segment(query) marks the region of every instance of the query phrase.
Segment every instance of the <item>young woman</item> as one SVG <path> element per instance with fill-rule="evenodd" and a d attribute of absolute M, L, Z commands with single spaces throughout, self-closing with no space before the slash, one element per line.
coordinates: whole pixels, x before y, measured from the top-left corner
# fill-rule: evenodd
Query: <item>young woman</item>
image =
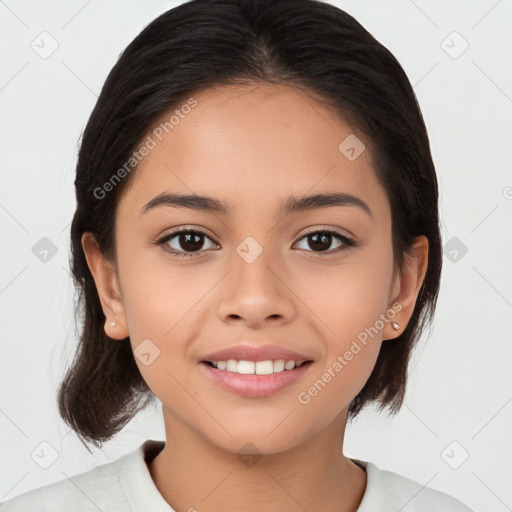
<path fill-rule="evenodd" d="M 369 512 L 470 511 L 460 501 L 365 461 L 347 458 L 343 452 L 345 424 L 371 401 L 398 412 L 405 392 L 408 358 L 423 329 L 433 318 L 442 268 L 437 182 L 425 126 L 410 83 L 396 59 L 353 18 L 335 6 L 312 0 L 192 0 L 164 13 L 143 30 L 125 50 L 108 77 L 83 135 L 76 173 L 77 208 L 71 228 L 73 273 L 82 296 L 83 326 L 76 357 L 61 386 L 58 399 L 61 415 L 83 440 L 101 447 L 152 399 L 161 401 L 167 440 L 148 440 L 133 452 L 80 475 L 28 492 L 0 505 L 1 511 L 172 511 L 181 512 L 280 511 Z"/>

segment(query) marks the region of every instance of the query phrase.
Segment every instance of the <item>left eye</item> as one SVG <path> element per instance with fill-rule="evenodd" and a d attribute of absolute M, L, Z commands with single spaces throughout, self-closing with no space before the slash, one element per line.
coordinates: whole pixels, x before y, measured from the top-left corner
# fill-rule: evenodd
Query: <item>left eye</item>
<path fill-rule="evenodd" d="M 301 240 L 306 240 L 309 246 L 315 249 L 313 252 L 325 252 L 334 253 L 343 250 L 347 247 L 355 245 L 351 239 L 335 231 L 329 230 L 318 231 L 312 232 L 304 236 Z M 329 250 L 329 247 L 334 239 L 336 239 L 341 243 L 333 249 Z"/>

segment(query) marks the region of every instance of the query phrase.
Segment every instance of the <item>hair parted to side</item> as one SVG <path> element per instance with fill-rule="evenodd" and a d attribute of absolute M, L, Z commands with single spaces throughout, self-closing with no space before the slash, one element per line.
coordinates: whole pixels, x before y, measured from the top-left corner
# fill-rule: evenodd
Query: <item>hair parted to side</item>
<path fill-rule="evenodd" d="M 83 232 L 92 232 L 105 256 L 115 262 L 114 226 L 117 198 L 136 171 L 136 167 L 110 191 L 99 198 L 97 192 L 129 159 L 157 119 L 201 90 L 233 83 L 273 83 L 295 87 L 331 108 L 346 122 L 361 132 L 370 146 L 377 176 L 387 193 L 392 210 L 392 242 L 396 269 L 400 270 L 416 236 L 425 235 L 429 242 L 428 267 L 411 320 L 399 337 L 382 345 L 374 370 L 364 387 L 350 404 L 349 417 L 357 415 L 365 404 L 374 401 L 394 412 L 399 410 L 404 397 L 408 363 L 412 348 L 425 328 L 433 319 L 440 282 L 442 256 L 438 214 L 438 187 L 425 124 L 410 82 L 396 58 L 349 14 L 329 4 L 316 0 L 192 0 L 167 11 L 148 25 L 126 48 L 109 74 L 82 136 L 75 179 L 77 205 L 71 228 L 71 266 L 79 297 L 77 305 L 83 316 L 80 340 L 73 360 L 58 390 L 59 413 L 81 440 L 99 446 L 119 432 L 133 416 L 155 398 L 137 368 L 129 340 L 113 341 L 103 332 L 105 317 L 81 244 Z"/>

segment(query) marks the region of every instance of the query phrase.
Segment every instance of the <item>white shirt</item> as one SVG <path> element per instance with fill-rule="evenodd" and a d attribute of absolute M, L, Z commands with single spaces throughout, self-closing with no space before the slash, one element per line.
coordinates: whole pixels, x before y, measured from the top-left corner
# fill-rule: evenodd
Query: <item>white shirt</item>
<path fill-rule="evenodd" d="M 147 464 L 164 448 L 165 442 L 149 439 L 133 451 L 112 462 L 101 465 L 88 471 L 64 480 L 38 488 L 15 497 L 0 504 L 0 512 L 175 512 L 173 508 L 165 501 L 152 480 Z M 374 463 L 351 459 L 366 470 L 367 476 L 367 487 L 357 512 L 474 512 L 459 501 L 442 492 L 425 487 L 420 484 L 402 476 L 389 471 L 381 470 Z"/>

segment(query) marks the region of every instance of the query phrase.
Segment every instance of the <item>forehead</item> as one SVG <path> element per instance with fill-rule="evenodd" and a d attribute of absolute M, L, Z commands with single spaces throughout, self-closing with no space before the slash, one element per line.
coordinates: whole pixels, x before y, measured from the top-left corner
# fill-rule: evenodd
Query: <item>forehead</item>
<path fill-rule="evenodd" d="M 299 196 L 332 190 L 357 195 L 377 209 L 387 207 L 385 193 L 376 179 L 369 144 L 364 135 L 344 122 L 341 118 L 303 92 L 288 86 L 263 84 L 259 85 L 232 85 L 213 88 L 195 93 L 156 120 L 147 135 L 152 142 L 147 155 L 142 159 L 122 197 L 122 203 L 130 202 L 130 208 L 141 208 L 155 196 L 166 191 L 178 191 L 189 194 L 206 195 L 220 199 L 233 206 L 233 213 L 256 202 L 258 207 L 271 207 L 275 201 L 291 196 Z M 346 153 L 352 149 L 361 154 L 354 159 L 354 152 Z"/>

